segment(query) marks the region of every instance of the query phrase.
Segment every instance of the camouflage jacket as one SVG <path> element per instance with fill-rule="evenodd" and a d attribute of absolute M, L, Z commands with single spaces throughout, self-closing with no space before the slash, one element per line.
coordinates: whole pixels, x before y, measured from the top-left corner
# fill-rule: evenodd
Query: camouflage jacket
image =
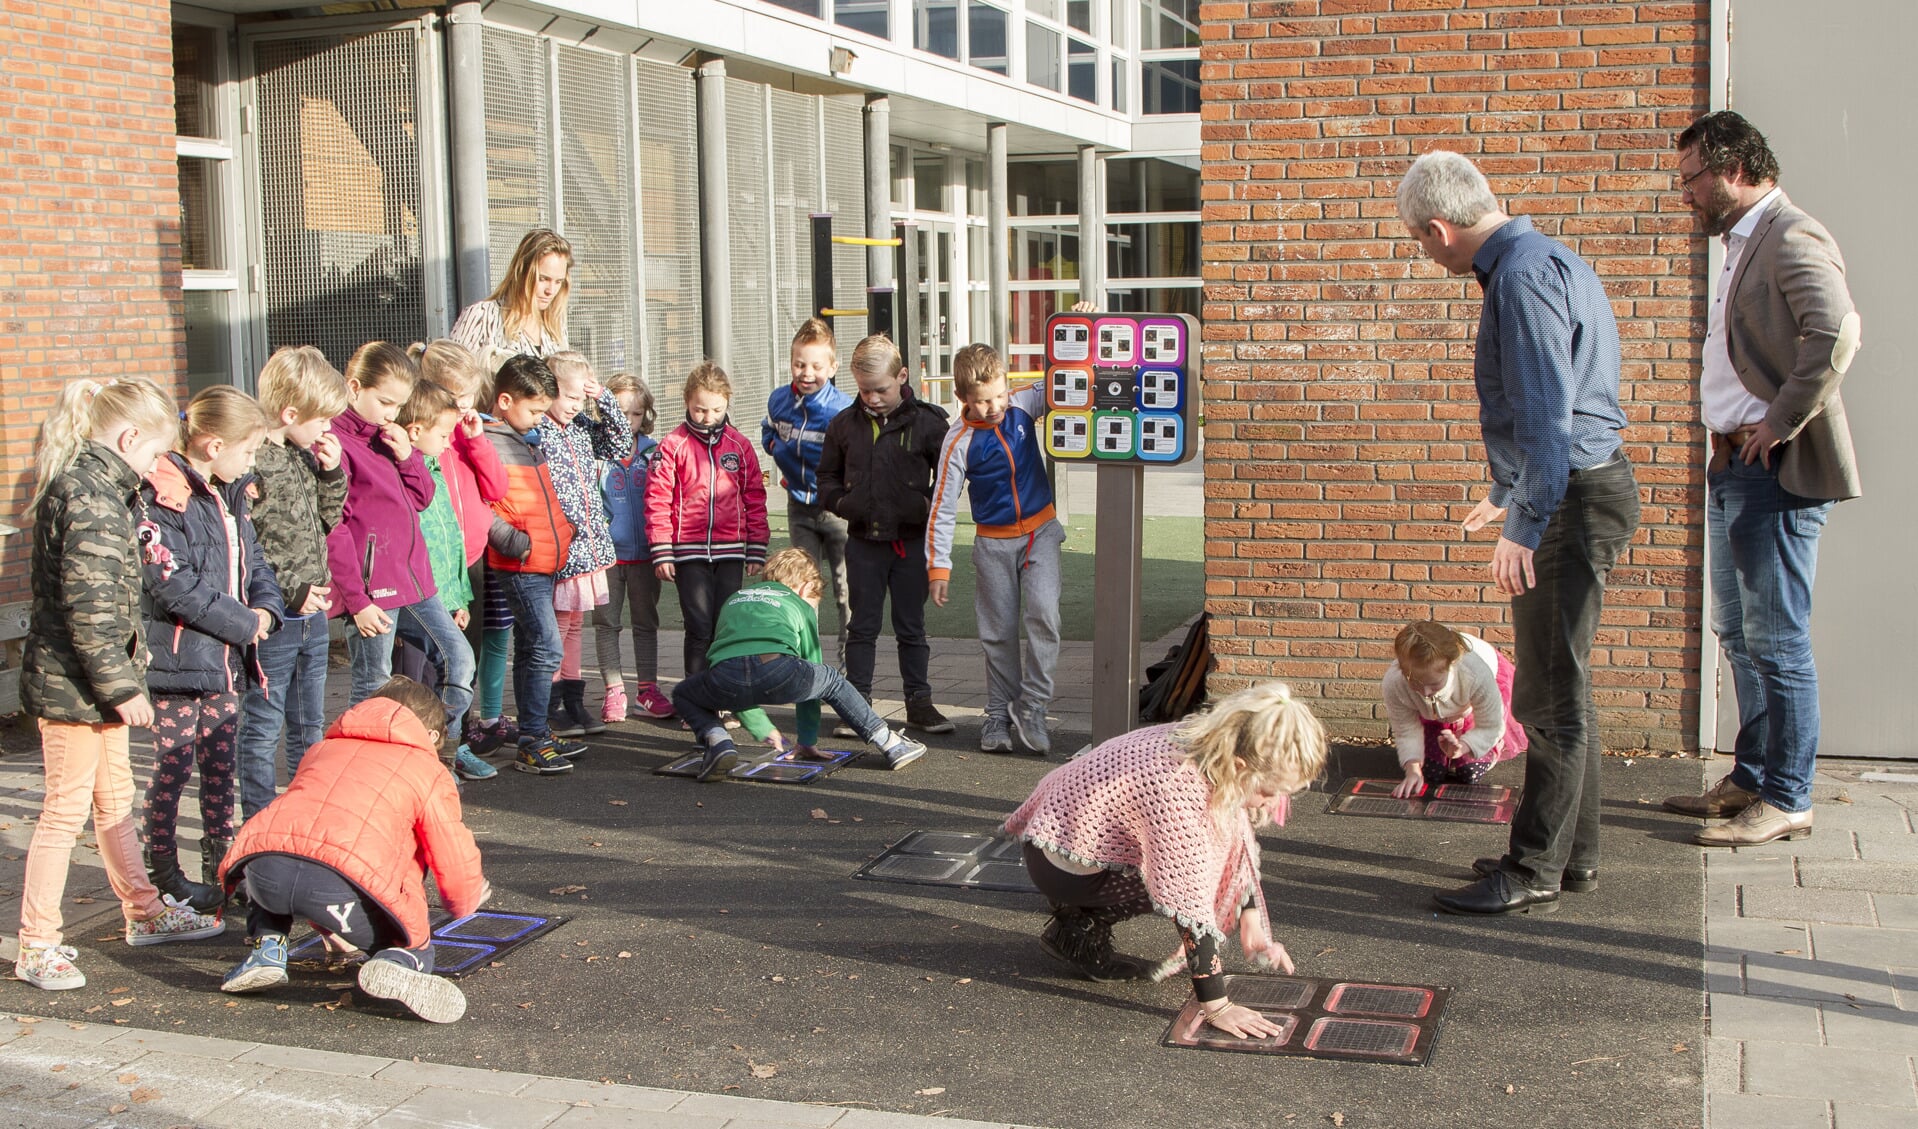
<path fill-rule="evenodd" d="M 130 504 L 140 485 L 140 477 L 108 447 L 89 443 L 68 470 L 50 484 L 37 512 L 31 558 L 31 619 L 22 662 L 21 693 L 25 711 L 50 722 L 118 723 L 115 707 L 145 693 L 147 652 L 141 630 L 142 565 Z"/>
<path fill-rule="evenodd" d="M 312 586 L 330 584 L 326 535 L 341 520 L 349 481 L 343 464 L 330 472 L 322 470 L 310 453 L 291 444 L 280 444 L 269 440 L 261 445 L 255 461 L 257 496 L 250 509 L 257 540 L 281 587 L 288 617 L 297 616 Z"/>

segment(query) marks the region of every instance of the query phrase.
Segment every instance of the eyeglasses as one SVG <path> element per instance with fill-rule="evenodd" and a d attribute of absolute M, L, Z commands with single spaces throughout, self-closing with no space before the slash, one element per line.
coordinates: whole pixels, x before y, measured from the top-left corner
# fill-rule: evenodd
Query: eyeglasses
<path fill-rule="evenodd" d="M 1680 185 L 1681 194 L 1686 193 L 1691 191 L 1693 182 L 1711 171 L 1709 168 L 1700 168 L 1698 171 L 1688 176 L 1681 178 Z"/>

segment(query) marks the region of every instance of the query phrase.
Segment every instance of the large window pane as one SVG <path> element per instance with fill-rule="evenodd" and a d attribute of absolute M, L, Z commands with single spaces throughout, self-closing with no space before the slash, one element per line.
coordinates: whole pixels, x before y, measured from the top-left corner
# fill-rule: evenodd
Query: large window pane
<path fill-rule="evenodd" d="M 1200 179 L 1197 157 L 1175 158 L 1115 158 L 1107 160 L 1106 210 L 1108 214 L 1163 212 L 1187 212 L 1200 210 Z"/>
<path fill-rule="evenodd" d="M 1015 216 L 1063 215 L 1076 214 L 1079 208 L 1077 163 L 1072 161 L 1039 161 L 1008 163 L 1009 214 Z"/>
<path fill-rule="evenodd" d="M 1200 0 L 1140 0 L 1141 47 L 1145 49 L 1165 49 L 1200 46 Z"/>
<path fill-rule="evenodd" d="M 1110 6 L 1108 30 L 1110 42 L 1115 46 L 1122 48 L 1126 46 L 1127 38 L 1125 17 L 1128 5 L 1135 0 L 1109 0 Z"/>
<path fill-rule="evenodd" d="M 1128 96 L 1127 77 L 1130 62 L 1124 58 L 1114 57 L 1111 62 L 1112 97 L 1111 108 L 1118 113 L 1129 113 L 1131 108 Z"/>
<path fill-rule="evenodd" d="M 1088 33 L 1092 31 L 1091 22 L 1091 0 L 1067 0 L 1066 9 L 1066 19 L 1069 26 L 1076 30 Z"/>
<path fill-rule="evenodd" d="M 907 205 L 907 170 L 908 154 L 905 146 L 893 145 L 890 149 L 890 202 L 895 207 L 904 209 Z"/>
<path fill-rule="evenodd" d="M 1060 19 L 1061 7 L 1061 0 L 1026 0 L 1026 9 L 1033 14 L 1054 20 Z"/>
<path fill-rule="evenodd" d="M 1142 62 L 1143 113 L 1148 115 L 1198 113 L 1200 109 L 1199 61 L 1195 59 L 1175 59 L 1171 60 L 1146 60 Z"/>
<path fill-rule="evenodd" d="M 1145 224 L 1109 224 L 1106 229 L 1108 278 L 1142 278 L 1197 277 L 1200 271 L 1199 224 L 1188 220 Z"/>
<path fill-rule="evenodd" d="M 969 37 L 969 62 L 974 66 L 1003 76 L 1009 73 L 1007 49 L 1007 12 L 980 0 L 970 0 L 968 11 Z"/>
<path fill-rule="evenodd" d="M 1097 102 L 1096 80 L 1097 76 L 1097 60 L 1096 49 L 1091 43 L 1075 38 L 1068 38 L 1068 82 L 1067 93 L 1072 97 L 1091 102 Z"/>
<path fill-rule="evenodd" d="M 766 0 L 773 5 L 817 18 L 821 16 L 823 0 Z"/>
<path fill-rule="evenodd" d="M 1058 92 L 1062 87 L 1061 35 L 1040 25 L 1028 23 L 1026 41 L 1027 54 L 1026 61 L 1028 83 Z"/>
<path fill-rule="evenodd" d="M 226 255 L 218 188 L 221 161 L 181 157 L 178 161 L 182 270 L 226 270 L 233 268 Z"/>
<path fill-rule="evenodd" d="M 1128 288 L 1108 287 L 1106 309 L 1114 313 L 1184 313 L 1197 317 L 1201 316 L 1203 297 L 1202 288 L 1193 287 Z"/>
<path fill-rule="evenodd" d="M 959 59 L 958 29 L 957 25 L 959 0 L 914 0 L 914 47 L 952 59 Z"/>
<path fill-rule="evenodd" d="M 232 292 L 191 290 L 184 293 L 184 322 L 189 396 L 209 386 L 232 383 L 233 379 L 228 310 L 232 301 Z"/>
<path fill-rule="evenodd" d="M 219 74 L 219 62 L 224 34 L 220 29 L 175 23 L 172 32 L 177 135 L 213 139 L 221 138 L 215 99 Z"/>
<path fill-rule="evenodd" d="M 1046 281 L 1079 278 L 1079 239 L 1076 226 L 1068 227 L 1019 228 L 1012 230 L 1013 246 L 1010 278 L 1017 281 Z"/>
<path fill-rule="evenodd" d="M 836 0 L 834 8 L 834 21 L 841 26 L 883 38 L 889 38 L 889 13 L 890 0 Z"/>
<path fill-rule="evenodd" d="M 935 153 L 921 153 L 914 157 L 914 208 L 919 211 L 946 212 L 949 208 L 946 192 L 947 180 L 947 160 L 944 155 Z"/>
<path fill-rule="evenodd" d="M 1011 294 L 1010 358 L 1009 371 L 1029 371 L 1043 367 L 1043 358 L 1047 319 L 1054 313 L 1068 311 L 1080 299 L 1077 288 L 1064 290 L 1013 290 Z"/>

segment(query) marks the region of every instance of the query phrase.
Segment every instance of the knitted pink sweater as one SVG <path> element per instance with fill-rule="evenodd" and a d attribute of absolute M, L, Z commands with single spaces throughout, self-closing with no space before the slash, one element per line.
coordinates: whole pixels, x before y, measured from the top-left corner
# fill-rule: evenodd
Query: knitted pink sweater
<path fill-rule="evenodd" d="M 1249 819 L 1243 811 L 1228 816 L 1223 829 L 1207 810 L 1211 784 L 1182 754 L 1172 735 L 1174 723 L 1137 730 L 1106 742 L 1048 774 L 1004 826 L 1008 834 L 1085 865 L 1137 869 L 1155 909 L 1191 931 L 1225 938 L 1225 931 L 1237 927 L 1240 910 L 1250 897 L 1265 912 L 1259 881 L 1259 847 Z"/>

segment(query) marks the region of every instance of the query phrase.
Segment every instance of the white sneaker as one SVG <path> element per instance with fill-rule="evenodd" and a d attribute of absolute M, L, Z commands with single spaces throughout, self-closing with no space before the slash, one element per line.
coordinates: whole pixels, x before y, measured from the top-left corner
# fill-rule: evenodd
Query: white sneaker
<path fill-rule="evenodd" d="M 126 926 L 126 940 L 129 945 L 142 946 L 178 941 L 190 941 L 221 935 L 225 930 L 225 922 L 220 916 L 200 914 L 185 903 L 177 901 L 170 895 L 161 895 L 167 910 L 155 917 L 144 921 L 128 920 Z"/>
<path fill-rule="evenodd" d="M 468 1003 L 458 986 L 446 978 L 406 967 L 392 960 L 370 959 L 359 970 L 357 981 L 362 990 L 373 997 L 398 1001 L 421 1019 L 434 1023 L 453 1023 L 463 1016 Z"/>
<path fill-rule="evenodd" d="M 77 951 L 71 946 L 23 944 L 14 968 L 16 977 L 41 989 L 52 991 L 77 989 L 85 986 L 86 979 L 73 962 L 77 957 Z"/>

